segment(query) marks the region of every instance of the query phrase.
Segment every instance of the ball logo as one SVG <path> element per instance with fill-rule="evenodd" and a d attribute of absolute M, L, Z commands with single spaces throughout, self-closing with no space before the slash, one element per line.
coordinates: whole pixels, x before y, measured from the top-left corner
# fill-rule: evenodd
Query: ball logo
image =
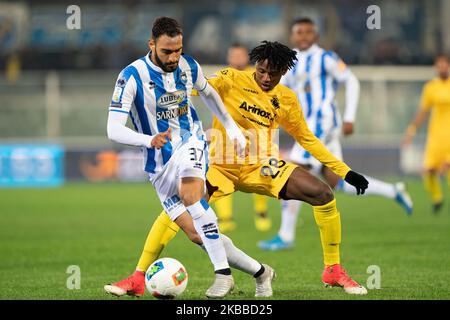
<path fill-rule="evenodd" d="M 162 262 L 160 261 L 153 264 L 150 269 L 147 273 L 147 280 L 150 280 L 155 274 L 164 269 L 164 266 Z"/>
<path fill-rule="evenodd" d="M 175 285 L 177 286 L 181 284 L 181 283 L 187 279 L 187 272 L 182 268 L 180 268 L 176 273 L 172 275 L 172 279 L 173 279 Z"/>

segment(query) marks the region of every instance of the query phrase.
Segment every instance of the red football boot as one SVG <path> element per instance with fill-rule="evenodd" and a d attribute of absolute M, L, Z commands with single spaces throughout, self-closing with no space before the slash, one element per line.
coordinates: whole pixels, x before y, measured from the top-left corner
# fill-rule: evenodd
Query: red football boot
<path fill-rule="evenodd" d="M 126 294 L 132 296 L 140 297 L 144 294 L 145 286 L 145 273 L 140 271 L 135 271 L 134 273 L 125 279 L 115 283 L 104 286 L 104 290 L 108 293 L 120 297 Z"/>
<path fill-rule="evenodd" d="M 363 295 L 367 294 L 367 290 L 351 278 L 340 264 L 336 264 L 331 266 L 325 266 L 325 268 L 322 277 L 323 284 L 327 287 L 342 287 L 346 293 L 351 294 Z"/>

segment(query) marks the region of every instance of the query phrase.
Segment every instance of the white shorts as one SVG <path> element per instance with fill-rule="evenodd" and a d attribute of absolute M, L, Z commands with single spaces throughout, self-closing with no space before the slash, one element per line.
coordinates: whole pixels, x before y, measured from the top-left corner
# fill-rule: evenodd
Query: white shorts
<path fill-rule="evenodd" d="M 200 178 L 205 181 L 208 162 L 208 150 L 206 141 L 200 140 L 194 135 L 184 144 L 180 148 L 176 150 L 161 171 L 155 174 L 150 174 L 149 179 L 157 193 L 164 209 L 171 219 L 173 221 L 186 210 L 179 195 L 179 184 L 181 178 L 190 177 Z"/>
<path fill-rule="evenodd" d="M 301 146 L 296 142 L 290 151 L 288 160 L 294 163 L 302 165 L 307 165 L 311 166 L 311 172 L 316 175 L 320 175 L 323 165 L 321 162 L 316 159 Z M 339 130 L 335 130 L 326 136 L 325 134 L 325 138 L 321 139 L 321 141 L 330 152 L 339 160 L 343 160 L 342 149 L 339 139 Z"/>

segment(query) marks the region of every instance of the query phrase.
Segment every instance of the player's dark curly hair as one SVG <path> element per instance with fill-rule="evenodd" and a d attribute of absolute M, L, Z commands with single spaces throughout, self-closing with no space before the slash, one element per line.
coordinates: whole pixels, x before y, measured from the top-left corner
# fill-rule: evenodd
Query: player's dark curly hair
<path fill-rule="evenodd" d="M 174 37 L 183 33 L 180 25 L 175 19 L 168 17 L 159 17 L 154 21 L 152 29 L 152 36 L 155 40 L 162 35 L 167 35 L 170 37 Z"/>
<path fill-rule="evenodd" d="M 277 71 L 286 71 L 292 68 L 297 60 L 296 52 L 288 47 L 278 42 L 262 41 L 262 44 L 256 47 L 250 52 L 249 56 L 252 63 L 260 62 L 268 60 L 269 68 L 273 69 Z"/>

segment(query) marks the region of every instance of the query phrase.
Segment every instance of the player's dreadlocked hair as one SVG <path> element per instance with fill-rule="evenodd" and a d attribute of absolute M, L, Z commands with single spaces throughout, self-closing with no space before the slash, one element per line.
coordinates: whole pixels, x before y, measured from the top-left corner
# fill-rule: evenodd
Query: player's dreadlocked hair
<path fill-rule="evenodd" d="M 179 24 L 175 19 L 168 17 L 159 17 L 154 21 L 152 29 L 152 36 L 155 40 L 160 36 L 165 34 L 169 36 L 170 37 L 174 37 L 183 33 L 180 25 Z"/>
<path fill-rule="evenodd" d="M 261 62 L 267 59 L 269 68 L 279 71 L 286 71 L 290 69 L 295 65 L 295 61 L 297 61 L 296 52 L 288 47 L 278 42 L 262 41 L 262 44 L 256 47 L 250 52 L 249 56 L 252 63 Z"/>

